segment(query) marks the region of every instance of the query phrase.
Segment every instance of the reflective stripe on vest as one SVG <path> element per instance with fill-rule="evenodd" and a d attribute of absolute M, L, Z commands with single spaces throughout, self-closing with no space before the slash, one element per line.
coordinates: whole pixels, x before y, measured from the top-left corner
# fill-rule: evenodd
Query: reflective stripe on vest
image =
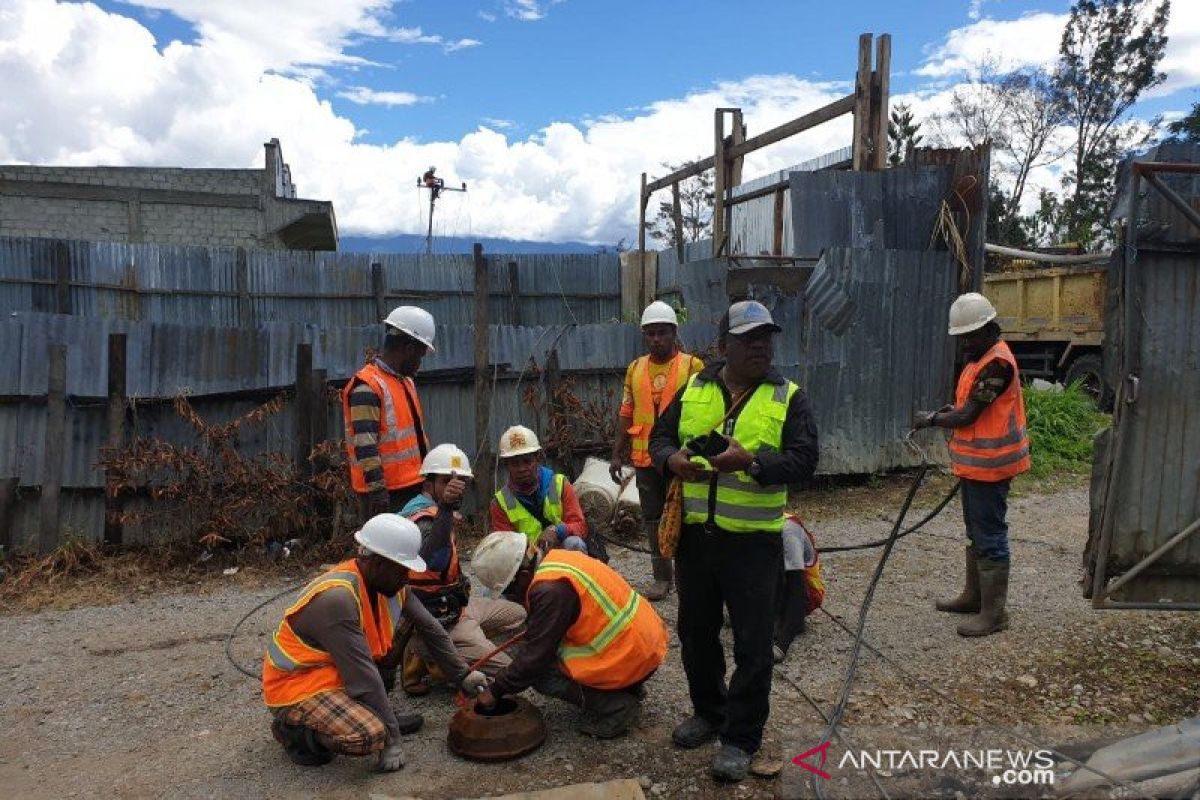
<path fill-rule="evenodd" d="M 368 491 L 363 469 L 355 456 L 353 423 L 350 410 L 350 394 L 359 382 L 365 384 L 381 399 L 380 427 L 377 442 L 386 487 L 391 490 L 409 487 L 421 481 L 420 468 L 422 457 L 421 441 L 417 435 L 417 425 L 405 395 L 410 396 L 417 415 L 423 417 L 423 411 L 411 379 L 390 374 L 375 364 L 369 364 L 358 371 L 342 391 L 342 407 L 352 488 L 360 494 Z M 427 436 L 424 444 L 428 447 Z"/>
<path fill-rule="evenodd" d="M 642 356 L 634 362 L 631 386 L 633 393 L 633 422 L 627 430 L 631 437 L 631 462 L 637 467 L 649 467 L 652 463 L 648 450 L 650 433 L 661 411 L 667 407 L 679 389 L 679 374 L 681 370 L 690 368 L 692 356 L 679 352 L 672 359 L 658 405 L 653 402 L 653 389 L 650 376 L 650 356 Z"/>
<path fill-rule="evenodd" d="M 782 531 L 788 486 L 782 484 L 762 486 L 745 472 L 715 474 L 701 481 L 683 483 L 684 524 L 702 524 L 711 520 L 722 529 L 733 532 Z M 731 436 L 753 454 L 778 453 L 782 446 L 782 431 L 788 407 L 798 387 L 791 380 L 781 384 L 760 384 L 739 412 Z M 678 436 L 681 443 L 714 430 L 723 433 L 722 421 L 726 412 L 725 396 L 716 382 L 698 380 L 698 376 L 693 376 L 683 394 Z M 693 460 L 708 465 L 703 458 L 694 455 Z"/>
<path fill-rule="evenodd" d="M 394 631 L 401 618 L 405 592 L 384 599 L 378 608 L 378 617 L 368 595 L 364 580 L 354 559 L 339 564 L 310 583 L 301 593 L 299 599 L 288 608 L 268 643 L 263 663 L 262 682 L 265 702 L 270 708 L 292 705 L 315 695 L 342 688 L 344 684 L 329 653 L 304 641 L 291 627 L 291 619 L 321 593 L 333 590 L 348 590 L 354 598 L 359 614 L 359 621 L 372 656 L 377 661 L 391 649 Z"/>
<path fill-rule="evenodd" d="M 1005 342 L 999 340 L 985 355 L 966 366 L 959 378 L 955 398 L 958 408 L 967 403 L 979 375 L 987 364 L 998 359 L 1010 365 L 1013 377 L 1006 388 L 981 414 L 974 424 L 953 430 L 949 445 L 951 463 L 954 474 L 962 478 L 987 482 L 1003 481 L 1028 470 L 1031 463 L 1025 413 L 1016 359 Z"/>
<path fill-rule="evenodd" d="M 507 483 L 494 497 L 515 529 L 527 537 L 531 546 L 536 544 L 544 529 L 542 523 L 522 505 Z M 562 523 L 564 513 L 562 501 L 566 479 L 563 474 L 555 474 L 543 502 L 542 512 L 549 525 Z"/>
<path fill-rule="evenodd" d="M 410 571 L 407 585 L 420 595 L 428 596 L 459 585 L 462 578 L 456 544 L 456 537 L 452 529 L 449 539 L 450 557 L 446 569 L 440 571 L 431 569 L 420 572 Z M 436 518 L 439 512 L 438 507 L 431 505 L 409 515 L 409 519 L 416 523 L 424 519 Z"/>
<path fill-rule="evenodd" d="M 666 656 L 668 637 L 665 625 L 649 603 L 645 603 L 621 576 L 605 564 L 582 553 L 563 550 L 551 550 L 537 568 L 530 589 L 545 581 L 566 580 L 576 592 L 580 606 L 579 615 L 566 632 L 558 650 L 561 670 L 578 684 L 600 689 L 618 689 L 631 686 L 644 679 L 660 666 Z"/>

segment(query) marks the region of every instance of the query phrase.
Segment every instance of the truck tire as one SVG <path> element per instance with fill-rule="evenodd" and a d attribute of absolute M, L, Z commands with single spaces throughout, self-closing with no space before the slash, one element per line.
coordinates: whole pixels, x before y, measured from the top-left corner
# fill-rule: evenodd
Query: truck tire
<path fill-rule="evenodd" d="M 1098 409 L 1105 411 L 1110 411 L 1113 404 L 1113 393 L 1104 380 L 1104 375 L 1101 357 L 1097 354 L 1090 353 L 1079 356 L 1070 362 L 1064 377 L 1064 384 L 1068 386 L 1079 381 L 1082 390 L 1093 398 Z"/>

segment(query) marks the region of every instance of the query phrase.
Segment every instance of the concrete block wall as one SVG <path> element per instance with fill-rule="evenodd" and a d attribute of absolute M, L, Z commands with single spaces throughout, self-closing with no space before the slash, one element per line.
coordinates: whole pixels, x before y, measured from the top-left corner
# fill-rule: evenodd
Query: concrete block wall
<path fill-rule="evenodd" d="M 129 237 L 129 217 L 128 204 L 124 202 L 83 200 L 64 198 L 20 197 L 0 194 L 0 235 L 23 237 L 54 237 L 108 241 L 127 241 Z"/>
<path fill-rule="evenodd" d="M 148 203 L 140 205 L 141 223 L 146 239 L 163 244 L 193 244 L 202 242 L 209 246 L 270 247 L 271 243 L 262 243 L 261 214 L 256 209 Z"/>

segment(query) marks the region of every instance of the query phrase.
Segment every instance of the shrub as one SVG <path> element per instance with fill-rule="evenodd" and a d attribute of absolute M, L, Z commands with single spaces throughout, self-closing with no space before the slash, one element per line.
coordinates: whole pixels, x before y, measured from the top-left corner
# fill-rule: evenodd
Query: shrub
<path fill-rule="evenodd" d="M 1060 391 L 1056 389 L 1037 389 L 1027 385 L 1023 389 L 1027 418 L 1027 429 L 1031 443 L 1032 463 L 1030 474 L 1034 477 L 1043 477 L 1057 472 L 1086 473 L 1090 471 L 1094 436 L 1111 423 L 1109 415 L 1098 412 L 1093 401 L 1076 383 Z"/>

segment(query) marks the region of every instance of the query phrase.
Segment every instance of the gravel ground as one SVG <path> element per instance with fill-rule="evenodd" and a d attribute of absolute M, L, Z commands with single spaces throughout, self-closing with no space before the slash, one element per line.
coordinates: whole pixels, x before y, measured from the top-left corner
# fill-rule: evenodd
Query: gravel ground
<path fill-rule="evenodd" d="M 537 696 L 551 733 L 545 747 L 521 761 L 500 765 L 476 765 L 448 755 L 444 733 L 453 708 L 448 691 L 406 701 L 426 715 L 425 728 L 406 739 L 407 767 L 394 775 L 373 775 L 361 760 L 339 758 L 321 770 L 294 767 L 270 737 L 257 685 L 231 669 L 223 653 L 223 636 L 243 613 L 285 586 L 283 582 L 254 589 L 233 586 L 212 591 L 136 596 L 116 604 L 0 618 L 0 727 L 0 786 L 7 797 L 238 797 L 293 796 L 361 797 L 369 793 L 427 798 L 473 797 L 616 777 L 640 778 L 650 797 L 766 797 L 809 792 L 803 772 L 789 764 L 781 780 L 752 779 L 737 787 L 718 787 L 704 773 L 713 750 L 677 751 L 669 743 L 670 728 L 689 710 L 676 641 L 654 680 L 640 728 L 625 739 L 599 744 L 574 732 L 572 708 Z M 962 558 L 958 503 L 922 531 L 899 542 L 877 591 L 867 625 L 866 641 L 955 699 L 1050 746 L 1116 737 L 1197 713 L 1200 678 L 1200 625 L 1194 615 L 1093 611 L 1079 592 L 1080 555 L 1086 535 L 1087 490 L 1071 488 L 1016 498 L 1011 507 L 1014 560 L 1010 631 L 978 641 L 955 635 L 955 619 L 932 610 L 933 598 L 957 590 Z M 1013 747 L 1012 737 L 986 728 L 864 651 L 844 731 L 854 749 Z M 817 613 L 781 670 L 827 711 L 839 691 L 852 640 L 827 617 Z M 775 680 L 769 746 L 786 759 L 819 743 L 822 724 L 816 712 L 786 680 Z M 828 611 L 852 625 L 880 550 L 831 555 L 825 561 Z M 893 797 L 991 793 L 981 772 L 927 774 L 908 770 L 875 775 Z M 889 509 L 839 513 L 826 511 L 811 521 L 822 545 L 854 543 L 887 535 Z M 234 650 L 243 664 L 254 662 L 287 597 L 252 617 Z M 864 773 L 835 768 L 827 793 L 833 797 L 878 796 Z M 636 583 L 649 576 L 645 557 L 614 549 L 614 565 Z M 1097 652 L 1139 667 L 1127 677 L 1098 682 Z M 677 614 L 673 597 L 657 607 L 670 622 Z M 1141 691 L 1147 675 L 1156 676 L 1150 692 Z M 830 767 L 846 750 L 834 744 Z"/>

